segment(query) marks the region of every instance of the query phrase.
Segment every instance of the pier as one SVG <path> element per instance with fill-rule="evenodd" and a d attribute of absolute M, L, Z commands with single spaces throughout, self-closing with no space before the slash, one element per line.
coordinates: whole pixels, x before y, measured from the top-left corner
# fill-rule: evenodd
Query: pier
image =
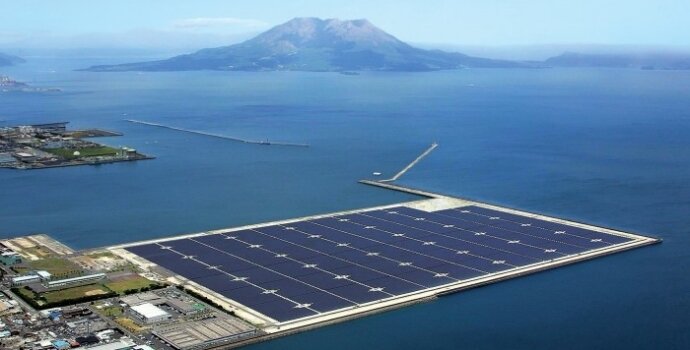
<path fill-rule="evenodd" d="M 67 130 L 68 121 L 42 124 L 22 125 L 0 128 L 0 168 L 21 169 L 30 170 L 85 165 L 97 165 L 121 162 L 154 159 L 153 157 L 140 153 L 135 149 L 126 147 L 114 147 L 88 140 L 92 138 L 122 136 L 122 133 L 97 129 Z"/>
<path fill-rule="evenodd" d="M 259 325 L 264 334 L 230 345 L 241 346 L 401 307 L 469 289 L 658 243 L 660 239 L 574 221 L 378 181 L 362 180 L 362 184 L 418 195 L 423 198 L 413 201 L 297 218 L 130 243 L 107 247 L 109 251 L 148 271 L 157 271 L 164 278 L 213 300 L 221 300 L 236 316 Z M 229 292 L 225 287 L 247 283 L 254 271 L 278 276 L 265 286 L 249 285 L 243 291 L 257 289 L 255 296 Z M 193 272 L 210 268 L 231 277 L 231 282 L 221 276 L 222 284 L 210 283 Z M 288 286 L 309 289 L 295 297 L 280 294 Z M 237 259 L 256 267 L 235 273 L 233 267 Z M 268 294 L 277 298 L 269 308 L 256 302 Z M 363 289 L 366 299 L 356 301 L 352 289 Z M 300 255 L 306 252 L 318 256 L 318 262 L 303 259 Z M 379 274 L 384 277 L 363 280 L 362 269 L 366 270 L 366 276 Z M 314 269 L 314 275 L 305 276 L 300 272 L 305 268 Z M 330 307 L 324 300 L 341 305 Z M 379 251 L 369 247 L 376 242 Z M 347 255 L 347 260 L 332 252 Z M 281 260 L 281 265 L 266 263 Z M 226 262 L 217 266 L 210 262 Z M 336 272 L 330 266 L 340 266 Z M 283 268 L 286 264 L 295 268 Z"/>
<path fill-rule="evenodd" d="M 132 123 L 167 129 L 177 131 L 199 135 L 223 139 L 241 143 L 263 145 L 287 146 L 292 147 L 309 147 L 309 144 L 301 143 L 280 142 L 276 142 L 265 140 L 253 140 L 218 134 L 201 131 L 187 129 L 150 122 L 143 121 L 139 120 L 127 119 L 125 121 Z"/>
<path fill-rule="evenodd" d="M 434 142 L 434 143 L 408 165 L 391 178 L 378 181 L 381 182 L 393 182 L 397 180 L 413 167 L 432 152 L 437 146 L 438 148 L 438 143 Z"/>

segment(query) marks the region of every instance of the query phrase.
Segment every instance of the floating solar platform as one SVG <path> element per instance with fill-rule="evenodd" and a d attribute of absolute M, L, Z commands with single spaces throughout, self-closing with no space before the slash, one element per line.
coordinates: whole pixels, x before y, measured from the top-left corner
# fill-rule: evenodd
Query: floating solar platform
<path fill-rule="evenodd" d="M 389 306 L 487 283 L 657 242 L 655 239 L 474 202 L 458 201 L 457 205 L 421 210 L 426 207 L 422 201 L 404 204 L 219 231 L 123 246 L 129 252 L 169 271 L 175 275 L 274 325 L 306 324 L 371 311 L 383 305 Z"/>

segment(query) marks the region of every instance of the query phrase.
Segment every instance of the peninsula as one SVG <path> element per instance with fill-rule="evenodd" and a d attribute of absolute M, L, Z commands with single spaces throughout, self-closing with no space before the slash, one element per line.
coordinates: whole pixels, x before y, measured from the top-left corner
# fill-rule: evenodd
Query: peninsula
<path fill-rule="evenodd" d="M 62 90 L 58 88 L 53 88 L 33 87 L 26 83 L 15 80 L 7 76 L 0 75 L 0 92 L 59 92 Z"/>
<path fill-rule="evenodd" d="M 121 136 L 121 134 L 97 129 L 70 131 L 66 129 L 67 122 L 42 124 L 8 127 L 0 128 L 0 168 L 27 169 L 39 169 L 80 165 L 93 165 L 126 161 L 153 159 L 152 157 L 139 153 L 134 149 L 126 147 L 115 148 L 86 140 L 88 138 L 114 136 Z"/>
<path fill-rule="evenodd" d="M 7 54 L 3 53 L 0 53 L 0 66 L 10 66 L 21 63 L 25 63 L 26 62 L 24 59 L 17 56 Z"/>

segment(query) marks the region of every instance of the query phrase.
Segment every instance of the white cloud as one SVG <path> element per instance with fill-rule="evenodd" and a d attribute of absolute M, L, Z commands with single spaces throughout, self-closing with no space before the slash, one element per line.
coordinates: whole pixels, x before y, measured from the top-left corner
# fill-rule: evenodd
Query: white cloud
<path fill-rule="evenodd" d="M 59 49 L 141 49 L 154 51 L 158 50 L 167 51 L 173 50 L 178 53 L 189 52 L 203 48 L 224 46 L 234 44 L 251 38 L 255 33 L 248 30 L 233 32 L 157 29 L 143 28 L 121 32 L 106 33 L 102 32 L 86 33 L 75 35 L 61 35 L 50 33 L 38 33 L 14 39 L 8 36 L 4 37 L 0 34 L 0 52 L 4 48 Z"/>
<path fill-rule="evenodd" d="M 174 23 L 173 26 L 178 29 L 194 29 L 211 28 L 218 29 L 222 28 L 245 29 L 254 29 L 267 27 L 270 24 L 259 20 L 228 17 L 200 17 L 196 18 L 191 18 L 179 20 Z"/>
<path fill-rule="evenodd" d="M 84 32 L 77 34 L 60 34 L 49 32 L 43 32 L 17 33 L 0 31 L 0 48 L 42 48 L 51 49 L 90 48 L 139 49 L 191 51 L 203 48 L 224 46 L 234 44 L 248 39 L 269 27 L 268 23 L 259 20 L 227 17 L 200 17 L 177 20 L 162 27 L 154 28 L 146 27 L 114 32 Z"/>

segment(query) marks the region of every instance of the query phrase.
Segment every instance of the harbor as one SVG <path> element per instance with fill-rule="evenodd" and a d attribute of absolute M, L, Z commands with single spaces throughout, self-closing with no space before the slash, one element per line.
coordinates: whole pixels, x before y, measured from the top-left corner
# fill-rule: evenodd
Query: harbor
<path fill-rule="evenodd" d="M 411 201 L 190 234 L 122 244 L 83 251 L 75 251 L 45 235 L 22 237 L 2 241 L 7 266 L 48 266 L 41 262 L 52 258 L 50 273 L 14 267 L 6 279 L 14 289 L 5 292 L 33 312 L 47 307 L 44 300 L 58 303 L 54 296 L 85 292 L 90 303 L 108 308 L 121 297 L 116 318 L 83 303 L 85 297 L 79 297 L 67 310 L 88 310 L 98 316 L 103 324 L 110 324 L 126 336 L 118 341 L 134 347 L 140 337 L 160 349 L 230 349 L 435 299 L 453 293 L 662 242 L 656 238 L 423 190 L 380 181 L 360 180 L 363 185 L 412 194 L 420 198 Z M 177 310 L 193 310 L 184 303 L 203 303 L 209 311 L 205 316 L 178 316 L 164 305 L 179 305 Z M 231 326 L 226 333 L 214 335 L 209 330 Z M 127 292 L 130 285 L 149 286 L 144 289 Z M 90 273 L 75 276 L 73 271 L 80 268 Z M 129 266 L 124 274 L 120 270 L 122 266 Z M 70 301 L 60 301 L 61 305 L 71 305 Z M 29 271 L 18 276 L 15 271 Z M 199 331 L 184 331 L 190 327 Z"/>
<path fill-rule="evenodd" d="M 194 130 L 171 126 L 158 123 L 144 121 L 131 119 L 126 119 L 127 122 L 154 127 L 187 133 L 210 137 L 237 142 L 248 144 L 252 144 L 270 146 L 268 145 L 294 147 L 309 147 L 309 144 L 303 143 L 299 143 L 281 142 L 265 140 L 253 140 L 207 132 Z"/>
<path fill-rule="evenodd" d="M 661 239 L 573 221 L 379 181 L 361 180 L 364 185 L 412 194 L 421 198 L 411 201 L 136 242 L 77 252 L 45 235 L 22 237 L 2 241 L 5 270 L 10 267 L 5 281 L 14 289 L 4 291 L 31 312 L 37 312 L 55 303 L 75 293 L 86 293 L 84 297 L 59 302 L 63 313 L 89 312 L 99 316 L 92 321 L 117 328 L 125 337 L 118 341 L 135 346 L 140 337 L 160 349 L 230 349 L 422 302 L 431 302 L 441 296 L 658 243 Z M 113 310 L 111 304 L 121 300 L 115 317 L 83 302 Z M 198 314 L 188 305 L 203 303 L 210 313 Z M 209 330 L 228 326 L 228 332 L 214 335 Z M 129 286 L 148 286 L 130 292 Z M 31 271 L 45 267 L 50 271 Z M 199 331 L 184 331 L 190 327 Z"/>
<path fill-rule="evenodd" d="M 67 121 L 54 123 L 13 126 L 0 128 L 0 168 L 21 169 L 30 170 L 85 165 L 96 165 L 130 161 L 155 159 L 139 152 L 135 149 L 127 147 L 113 147 L 87 140 L 93 138 L 123 136 L 119 133 L 98 129 L 76 130 L 67 130 Z"/>
<path fill-rule="evenodd" d="M 438 143 L 435 142 L 421 154 L 416 158 L 413 161 L 392 177 L 388 179 L 380 180 L 378 182 L 386 183 L 387 182 L 393 182 L 397 180 L 401 177 L 407 172 L 431 153 L 435 149 L 438 147 Z"/>
<path fill-rule="evenodd" d="M 85 329 L 64 330 L 56 326 L 52 332 L 25 338 L 37 343 L 60 343 L 91 344 L 96 349 L 118 346 L 124 349 L 174 349 L 179 350 L 230 349 L 423 302 L 432 302 L 437 298 L 494 283 L 659 243 L 657 238 L 526 211 L 402 185 L 394 182 L 432 153 L 439 145 L 434 143 L 392 178 L 384 180 L 359 180 L 361 184 L 381 190 L 402 192 L 416 197 L 410 201 L 146 240 L 77 251 L 43 234 L 0 240 L 5 273 L 3 293 L 15 302 L 15 313 L 69 315 L 69 322 L 90 325 Z M 15 331 L 19 334 L 34 329 L 25 327 Z M 23 339 L 9 336 L 14 345 Z"/>
<path fill-rule="evenodd" d="M 602 227 L 598 227 L 569 220 L 551 217 L 493 205 L 466 199 L 443 195 L 386 183 L 363 180 L 362 183 L 390 190 L 401 191 L 425 197 L 425 199 L 376 207 L 339 212 L 227 229 L 223 229 L 173 237 L 151 240 L 108 247 L 109 251 L 143 268 L 160 273 L 167 282 L 192 289 L 210 299 L 220 301 L 227 309 L 237 316 L 260 326 L 265 335 L 244 341 L 234 345 L 238 346 L 316 327 L 401 307 L 412 303 L 428 301 L 440 296 L 505 280 L 555 268 L 649 245 L 659 243 L 659 239 Z M 261 250 L 265 244 L 253 243 L 247 241 L 252 235 L 262 239 L 269 235 L 281 241 L 280 236 L 272 232 L 271 227 L 280 227 L 284 230 L 294 227 L 298 230 L 306 230 L 300 223 L 321 223 L 333 218 L 341 220 L 358 216 L 381 217 L 382 213 L 399 212 L 403 210 L 413 210 L 419 217 L 409 220 L 410 225 L 414 222 L 430 222 L 431 218 L 439 218 L 438 213 L 444 212 L 462 213 L 464 208 L 473 211 L 487 210 L 498 215 L 524 218 L 524 223 L 513 223 L 517 227 L 534 229 L 538 222 L 543 226 L 554 225 L 561 225 L 572 230 L 582 230 L 600 238 L 585 239 L 582 244 L 595 244 L 576 252 L 553 256 L 540 261 L 530 262 L 521 266 L 517 265 L 469 278 L 459 278 L 437 285 L 406 292 L 394 293 L 391 289 L 391 295 L 383 295 L 378 299 L 369 302 L 357 303 L 351 307 L 345 307 L 331 311 L 316 312 L 311 315 L 296 314 L 295 318 L 276 319 L 280 313 L 272 313 L 276 310 L 264 309 L 258 311 L 229 296 L 230 292 L 224 292 L 215 285 L 207 281 L 209 277 L 201 280 L 176 270 L 175 266 L 184 261 L 191 266 L 197 265 L 205 270 L 211 269 L 223 273 L 224 268 L 209 265 L 205 268 L 205 260 L 213 257 L 205 254 L 194 255 L 187 252 L 185 246 L 198 244 L 202 247 L 216 237 L 221 237 L 225 240 L 240 236 L 239 240 L 247 242 L 247 247 L 254 247 Z M 219 257 L 238 254 L 242 262 L 250 258 L 239 251 L 231 250 L 217 244 L 214 249 L 202 248 L 210 254 L 220 254 Z M 447 231 L 442 232 L 432 241 L 419 242 L 420 247 L 435 247 L 439 252 L 444 249 L 437 240 L 443 238 L 447 247 L 455 240 L 442 237 L 452 235 Z M 515 236 L 519 236 L 522 240 L 541 241 L 547 246 L 553 238 L 539 237 L 532 231 L 521 233 L 514 232 Z M 161 258 L 158 254 L 154 255 L 138 255 L 136 251 L 150 251 L 150 248 L 137 250 L 145 247 L 155 247 L 163 253 L 166 249 L 176 252 L 167 258 Z M 401 254 L 419 257 L 417 253 L 424 255 L 432 259 L 441 259 L 439 254 L 415 250 L 414 254 L 402 247 Z M 361 284 L 354 272 L 352 274 L 336 273 L 336 277 L 341 275 L 346 280 L 351 279 Z M 409 259 L 390 255 L 385 257 L 399 261 L 395 264 L 405 267 L 407 263 L 402 260 Z M 397 274 L 392 266 L 388 272 L 394 277 L 407 278 L 403 273 Z M 458 262 L 442 256 L 447 265 L 457 267 Z M 421 226 L 409 226 L 405 235 L 411 235 L 410 231 L 421 230 Z M 460 239 L 474 242 L 477 232 Z M 229 271 L 230 280 L 245 279 Z M 515 239 L 501 246 L 517 245 L 522 244 Z M 353 244 L 343 245 L 344 249 L 360 249 Z M 492 265 L 507 264 L 502 260 L 493 259 Z M 306 231 L 308 237 L 325 234 Z M 271 269 L 274 263 L 263 261 L 267 269 Z M 317 245 L 305 246 L 315 253 Z M 297 306 L 304 305 L 309 308 L 316 304 L 298 303 Z M 392 231 L 386 228 L 393 235 L 400 235 L 402 231 Z M 567 239 L 583 240 L 575 234 Z M 573 241 L 558 237 L 558 242 L 569 242 Z M 597 245 L 607 239 L 614 243 Z M 307 266 L 308 262 L 295 257 L 299 262 Z M 485 220 L 499 220 L 497 216 L 491 216 Z M 556 231 L 556 235 L 568 235 L 564 232 Z M 280 255 L 277 250 L 272 250 L 270 254 Z M 180 253 L 183 260 L 173 258 Z M 342 255 L 331 251 L 337 258 Z M 158 257 L 153 261 L 147 260 L 154 256 Z M 285 249 L 295 243 L 287 243 Z M 296 242 L 286 236 L 285 240 Z M 438 272 L 436 279 L 444 273 Z M 327 238 L 317 236 L 317 240 Z M 323 271 L 325 276 L 330 271 Z M 478 261 L 485 257 L 477 257 Z M 281 274 L 289 273 L 282 270 Z M 549 247 L 543 250 L 549 252 Z M 324 265 L 323 269 L 330 269 Z M 314 281 L 307 284 L 318 283 Z M 458 222 L 451 220 L 447 222 Z"/>
<path fill-rule="evenodd" d="M 259 327 L 263 334 L 224 347 L 236 347 L 359 317 L 432 300 L 441 296 L 661 242 L 656 238 L 520 210 L 393 184 L 439 146 L 434 143 L 392 178 L 383 181 L 360 180 L 360 184 L 419 196 L 419 200 L 204 232 L 112 246 L 108 250 L 142 268 L 161 274 L 160 278 L 200 294 L 237 316 Z M 234 292 L 257 289 L 257 295 Z M 306 276 L 304 269 L 314 270 Z"/>

